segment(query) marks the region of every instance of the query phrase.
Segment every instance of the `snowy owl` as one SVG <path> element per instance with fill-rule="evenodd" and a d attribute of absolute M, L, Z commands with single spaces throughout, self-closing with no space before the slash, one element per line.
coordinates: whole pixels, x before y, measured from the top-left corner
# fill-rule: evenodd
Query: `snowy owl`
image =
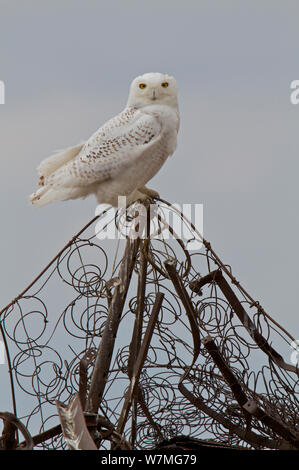
<path fill-rule="evenodd" d="M 42 161 L 38 168 L 40 188 L 30 196 L 31 203 L 36 206 L 43 206 L 55 200 L 66 200 L 86 197 L 94 193 L 99 203 L 106 203 L 116 207 L 118 202 L 118 196 L 125 196 L 128 205 L 137 200 L 143 200 L 150 196 L 158 196 L 156 192 L 146 187 L 146 183 L 159 171 L 165 161 L 175 150 L 177 143 L 177 135 L 179 127 L 178 92 L 176 80 L 171 76 L 160 73 L 147 73 L 134 79 L 131 83 L 127 106 L 121 113 L 109 120 L 92 135 L 87 141 L 60 151 Z"/>

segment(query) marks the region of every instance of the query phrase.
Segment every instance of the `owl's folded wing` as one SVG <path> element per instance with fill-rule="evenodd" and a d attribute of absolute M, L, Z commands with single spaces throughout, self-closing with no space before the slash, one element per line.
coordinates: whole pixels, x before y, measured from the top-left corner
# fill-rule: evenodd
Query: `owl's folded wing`
<path fill-rule="evenodd" d="M 95 183 L 99 183 L 115 177 L 123 171 L 130 165 L 134 165 L 134 160 L 138 158 L 144 150 L 153 144 L 160 137 L 161 131 L 161 125 L 158 119 L 152 115 L 138 110 L 133 113 L 130 113 L 128 117 L 124 116 L 125 111 L 108 122 L 102 127 L 85 143 L 80 151 L 74 158 L 50 175 L 46 181 L 50 186 L 83 186 Z"/>

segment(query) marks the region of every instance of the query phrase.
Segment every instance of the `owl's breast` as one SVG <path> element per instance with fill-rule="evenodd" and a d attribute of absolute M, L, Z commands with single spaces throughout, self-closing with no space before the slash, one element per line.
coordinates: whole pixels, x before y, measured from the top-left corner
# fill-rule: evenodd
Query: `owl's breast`
<path fill-rule="evenodd" d="M 123 166 L 121 171 L 113 179 L 106 182 L 110 193 L 129 195 L 136 189 L 140 188 L 156 175 L 170 155 L 174 153 L 177 145 L 177 136 L 179 124 L 179 119 L 178 114 L 175 110 L 161 109 L 166 107 L 159 107 L 155 106 L 154 109 L 147 110 L 146 114 L 153 114 L 160 124 L 160 132 L 158 136 L 153 138 L 150 142 L 138 146 L 133 142 L 129 143 L 132 145 L 132 152 L 136 155 L 127 164 Z M 138 149 L 138 155 L 135 154 Z"/>

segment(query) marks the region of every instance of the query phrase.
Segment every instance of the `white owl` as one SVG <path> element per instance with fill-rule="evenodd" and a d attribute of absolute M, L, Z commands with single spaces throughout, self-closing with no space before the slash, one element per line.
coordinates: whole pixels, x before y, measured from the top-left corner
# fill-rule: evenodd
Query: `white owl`
<path fill-rule="evenodd" d="M 85 197 L 94 193 L 99 203 L 106 203 L 116 207 L 118 202 L 118 196 L 126 196 L 128 205 L 137 200 L 141 200 L 158 194 L 144 185 L 159 171 L 167 158 L 175 151 L 177 143 L 177 135 L 179 127 L 178 90 L 176 81 L 173 77 L 160 73 L 147 73 L 134 79 L 132 83 L 126 108 L 119 114 L 108 121 L 101 127 L 85 142 L 58 152 L 42 161 L 38 168 L 40 188 L 29 197 L 34 206 L 41 206 L 56 200 L 67 200 Z"/>

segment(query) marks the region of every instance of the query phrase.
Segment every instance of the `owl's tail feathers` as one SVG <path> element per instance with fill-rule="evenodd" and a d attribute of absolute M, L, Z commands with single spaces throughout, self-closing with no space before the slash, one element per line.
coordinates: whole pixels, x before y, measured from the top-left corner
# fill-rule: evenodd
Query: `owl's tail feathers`
<path fill-rule="evenodd" d="M 31 204 L 37 207 L 41 207 L 51 202 L 62 198 L 58 191 L 56 191 L 49 187 L 45 186 L 36 191 L 36 192 L 32 193 L 29 197 Z"/>
<path fill-rule="evenodd" d="M 80 198 L 85 198 L 90 194 L 94 192 L 93 187 L 84 187 L 86 188 L 78 187 L 61 187 L 57 188 L 50 186 L 43 186 L 29 196 L 30 201 L 33 206 L 37 207 L 41 207 L 46 205 L 51 202 L 60 200 L 61 201 Z"/>

